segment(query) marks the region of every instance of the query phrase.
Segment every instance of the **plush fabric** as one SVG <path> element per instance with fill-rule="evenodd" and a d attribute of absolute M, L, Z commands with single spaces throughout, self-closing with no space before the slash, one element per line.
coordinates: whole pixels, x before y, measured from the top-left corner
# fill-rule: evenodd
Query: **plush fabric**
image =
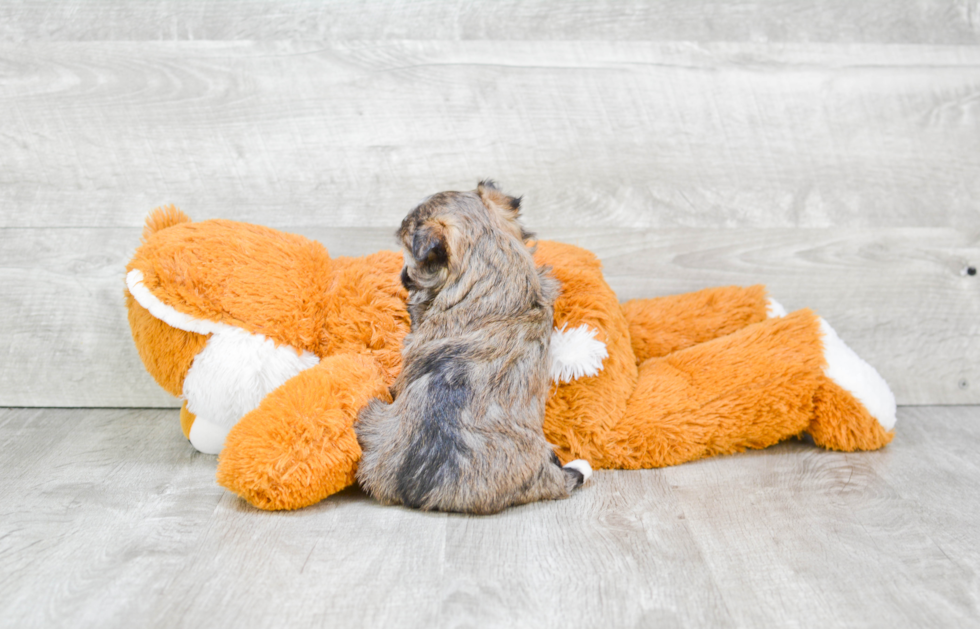
<path fill-rule="evenodd" d="M 594 468 L 627 469 L 658 467 L 770 445 L 807 431 L 819 446 L 848 451 L 881 448 L 893 437 L 894 399 L 881 377 L 842 343 L 824 321 L 806 309 L 781 317 L 762 286 L 713 288 L 690 294 L 620 302 L 603 277 L 601 263 L 592 253 L 572 245 L 539 240 L 534 255 L 563 285 L 555 310 L 556 342 L 562 345 L 552 366 L 555 379 L 546 407 L 545 433 L 562 462 L 585 458 Z M 211 420 L 191 413 L 201 380 L 188 389 L 187 375 L 213 335 L 232 329 L 301 354 L 314 355 L 318 361 L 300 362 L 300 371 L 267 394 L 227 432 L 218 462 L 218 482 L 262 509 L 293 509 L 313 504 L 353 483 L 360 452 L 354 430 L 358 410 L 373 397 L 388 399 L 388 388 L 400 370 L 400 347 L 409 329 L 405 289 L 400 285 L 401 254 L 386 251 L 358 258 L 332 258 L 319 243 L 263 227 L 221 220 L 194 223 L 175 208 L 162 208 L 148 218 L 143 243 L 128 266 L 126 299 L 133 337 L 147 370 L 168 392 L 188 399 L 181 411 L 181 429 L 194 443 L 194 426 Z M 253 372 L 259 376 L 283 367 L 280 352 L 255 353 Z"/>
<path fill-rule="evenodd" d="M 623 304 L 624 313 L 630 323 L 630 333 L 633 350 L 638 364 L 650 358 L 661 356 L 735 332 L 746 326 L 766 319 L 766 292 L 764 286 L 758 285 L 746 288 L 731 286 L 660 298 L 631 300 Z"/>
<path fill-rule="evenodd" d="M 353 428 L 354 419 L 359 409 L 375 396 L 390 401 L 383 373 L 377 362 L 363 355 L 343 354 L 325 358 L 319 365 L 300 374 L 265 398 L 259 407 L 245 416 L 229 435 L 218 462 L 217 478 L 219 483 L 249 500 L 253 505 L 265 509 L 293 509 L 313 504 L 353 483 L 357 464 L 361 453 Z"/>

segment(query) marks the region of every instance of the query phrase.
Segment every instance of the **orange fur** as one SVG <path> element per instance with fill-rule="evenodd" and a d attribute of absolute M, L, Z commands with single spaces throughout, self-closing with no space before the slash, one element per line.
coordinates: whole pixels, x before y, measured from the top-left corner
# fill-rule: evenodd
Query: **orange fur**
<path fill-rule="evenodd" d="M 623 304 L 624 313 L 629 321 L 632 346 L 638 364 L 652 357 L 665 356 L 670 353 L 732 333 L 750 324 L 767 319 L 765 287 L 759 285 L 746 288 L 735 286 L 706 289 L 688 294 L 660 298 L 631 300 Z"/>
<path fill-rule="evenodd" d="M 178 224 L 192 221 L 187 215 L 172 205 L 168 205 L 156 209 L 147 217 L 142 234 L 141 242 L 145 243 L 156 233 Z"/>
<path fill-rule="evenodd" d="M 402 264 L 402 254 L 390 251 L 384 251 L 360 258 L 338 258 L 334 260 L 332 283 L 322 296 L 323 304 L 318 314 L 321 320 L 317 355 L 325 356 L 341 353 L 362 353 L 376 360 L 381 368 L 387 385 L 392 384 L 401 369 L 401 344 L 409 329 L 409 318 L 405 304 L 408 295 L 398 279 Z"/>
<path fill-rule="evenodd" d="M 365 352 L 381 362 L 387 379 L 393 381 L 400 369 L 400 345 L 410 326 L 404 304 L 407 294 L 398 279 L 402 257 L 397 252 L 382 252 L 361 258 L 332 258 L 319 243 L 264 227 L 222 220 L 195 223 L 177 221 L 164 230 L 151 232 L 126 269 L 139 269 L 144 275 L 143 284 L 164 304 L 180 304 L 180 311 L 193 317 L 231 325 L 321 357 L 342 352 Z M 169 354 L 171 337 L 158 341 L 148 335 L 135 341 L 154 363 Z M 133 328 L 151 325 L 139 311 L 143 309 L 126 293 Z M 147 227 L 165 225 L 172 212 L 156 211 L 147 222 Z M 180 388 L 172 388 L 177 379 L 170 377 L 160 384 L 174 395 L 180 395 Z"/>
<path fill-rule="evenodd" d="M 187 403 L 186 401 L 182 403 L 180 411 L 180 423 L 182 432 L 185 438 L 189 440 L 191 428 L 195 420 L 195 415 L 187 409 Z"/>
<path fill-rule="evenodd" d="M 766 294 L 762 286 L 716 288 L 685 295 L 619 303 L 603 277 L 601 263 L 592 253 L 571 245 L 539 241 L 534 259 L 550 267 L 564 289 L 555 306 L 555 326 L 590 326 L 610 353 L 598 375 L 555 386 L 546 408 L 545 433 L 563 462 L 584 457 L 595 467 L 632 469 L 671 465 L 703 457 L 765 447 L 807 430 L 822 447 L 845 450 L 880 448 L 891 439 L 855 398 L 826 378 L 817 317 L 805 309 L 782 318 L 766 319 Z M 358 410 L 372 397 L 388 398 L 387 388 L 401 369 L 400 347 L 410 325 L 399 277 L 401 254 L 383 251 L 363 258 L 331 258 L 320 244 L 263 227 L 221 220 L 192 223 L 175 208 L 156 211 L 147 222 L 144 242 L 127 268 L 142 270 L 146 287 L 161 301 L 190 316 L 230 324 L 320 356 L 322 363 L 295 376 L 273 392 L 231 430 L 219 459 L 218 482 L 262 509 L 291 509 L 312 504 L 352 483 L 360 454 L 353 428 Z M 166 390 L 179 396 L 185 374 L 208 337 L 175 330 L 152 317 L 126 293 L 134 340 L 146 367 Z M 187 435 L 194 417 L 183 409 L 182 424 Z"/>
<path fill-rule="evenodd" d="M 333 274 L 332 262 L 324 248 L 319 244 L 301 237 L 258 226 L 219 220 L 197 223 L 183 222 L 154 233 L 138 250 L 127 270 L 135 268 L 144 272 L 143 284 L 164 304 L 181 304 L 180 310 L 190 316 L 236 326 L 297 348 L 317 353 L 321 330 L 317 324 L 323 296 L 330 287 Z"/>
<path fill-rule="evenodd" d="M 814 416 L 807 429 L 816 444 L 829 449 L 843 451 L 872 450 L 881 448 L 888 444 L 894 436 L 894 431 L 886 432 L 881 426 L 856 399 L 828 378 L 823 378 L 814 396 L 815 411 Z"/>
<path fill-rule="evenodd" d="M 632 468 L 658 467 L 677 464 L 713 455 L 739 452 L 749 448 L 763 448 L 803 432 L 812 419 L 814 391 L 822 379 L 823 358 L 817 318 L 807 309 L 785 317 L 752 324 L 732 334 L 690 347 L 663 357 L 649 359 L 640 367 L 640 382 L 632 397 L 618 435 L 627 456 L 617 461 L 617 466 Z"/>
<path fill-rule="evenodd" d="M 572 245 L 543 241 L 538 241 L 534 259 L 538 264 L 551 266 L 553 275 L 562 283 L 562 292 L 555 305 L 555 327 L 587 325 L 598 332 L 597 339 L 606 344 L 609 355 L 598 375 L 584 378 L 555 387 L 547 403 L 544 429 L 547 439 L 557 446 L 557 452 L 563 463 L 579 458 L 586 458 L 593 466 L 608 467 L 617 458 L 616 445 L 607 438 L 624 416 L 629 398 L 636 386 L 638 371 L 630 346 L 629 325 L 613 293 L 602 276 L 601 263 L 593 254 Z"/>
<path fill-rule="evenodd" d="M 203 348 L 207 341 L 208 336 L 182 331 L 168 325 L 153 316 L 145 309 L 126 291 L 125 298 L 132 337 L 145 368 L 162 388 L 172 395 L 181 396 L 184 378 L 195 357 Z"/>
<path fill-rule="evenodd" d="M 299 508 L 313 504 L 353 483 L 361 451 L 352 427 L 357 411 L 375 396 L 391 402 L 382 372 L 374 361 L 364 356 L 346 354 L 325 358 L 318 366 L 300 373 L 265 398 L 258 408 L 245 416 L 229 433 L 224 450 L 219 457 L 217 476 L 218 482 L 260 508 L 274 510 Z"/>

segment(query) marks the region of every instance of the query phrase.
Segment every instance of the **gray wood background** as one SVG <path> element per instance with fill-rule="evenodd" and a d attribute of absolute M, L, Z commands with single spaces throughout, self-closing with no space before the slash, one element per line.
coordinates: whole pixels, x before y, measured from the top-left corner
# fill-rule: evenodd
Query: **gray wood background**
<path fill-rule="evenodd" d="M 261 223 L 321 239 L 335 254 L 360 254 L 395 245 L 389 234 L 416 201 L 435 190 L 471 188 L 479 178 L 492 177 L 526 199 L 526 222 L 542 236 L 576 242 L 603 256 L 611 284 L 623 298 L 670 294 L 714 285 L 764 282 L 788 308 L 813 307 L 891 383 L 901 404 L 980 404 L 980 276 L 964 273 L 980 263 L 980 6 L 975 0 L 698 2 L 515 2 L 87 1 L 7 0 L 0 5 L 0 309 L 0 406 L 175 406 L 144 372 L 130 340 L 122 303 L 123 268 L 150 208 L 175 202 L 196 219 L 222 217 Z"/>

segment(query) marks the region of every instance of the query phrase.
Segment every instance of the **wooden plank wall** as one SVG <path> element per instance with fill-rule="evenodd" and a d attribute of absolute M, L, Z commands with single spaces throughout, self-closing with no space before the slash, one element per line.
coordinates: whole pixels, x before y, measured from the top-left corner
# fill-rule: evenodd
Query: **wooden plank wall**
<path fill-rule="evenodd" d="M 177 203 L 196 219 L 222 217 L 265 224 L 321 239 L 335 254 L 361 254 L 394 245 L 390 233 L 416 201 L 435 190 L 471 188 L 479 177 L 492 177 L 526 199 L 526 222 L 542 236 L 576 242 L 602 255 L 612 284 L 622 298 L 667 294 L 732 283 L 765 283 L 788 308 L 814 307 L 890 381 L 901 404 L 980 404 L 980 276 L 965 273 L 980 262 L 980 8 L 974 1 L 672 2 L 271 2 L 87 2 L 10 0 L 0 5 L 0 333 L 0 406 L 174 406 L 143 371 L 129 337 L 122 304 L 123 266 L 137 244 L 144 215 L 157 204 Z"/>

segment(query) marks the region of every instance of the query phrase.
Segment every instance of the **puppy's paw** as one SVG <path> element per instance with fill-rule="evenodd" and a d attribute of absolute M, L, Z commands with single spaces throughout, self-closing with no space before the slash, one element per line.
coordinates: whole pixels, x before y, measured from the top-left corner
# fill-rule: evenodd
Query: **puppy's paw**
<path fill-rule="evenodd" d="M 572 486 L 572 490 L 581 486 L 592 476 L 592 469 L 590 464 L 586 461 L 582 459 L 578 459 L 570 462 L 563 467 L 563 471 L 573 481 Z"/>

